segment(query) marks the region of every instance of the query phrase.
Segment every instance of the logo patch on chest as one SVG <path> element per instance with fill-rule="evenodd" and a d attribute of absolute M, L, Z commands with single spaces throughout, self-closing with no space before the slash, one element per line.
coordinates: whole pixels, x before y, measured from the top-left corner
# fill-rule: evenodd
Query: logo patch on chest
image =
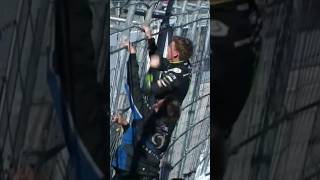
<path fill-rule="evenodd" d="M 179 68 L 174 68 L 170 69 L 167 71 L 171 72 L 169 71 L 177 73 L 181 73 L 183 71 Z"/>

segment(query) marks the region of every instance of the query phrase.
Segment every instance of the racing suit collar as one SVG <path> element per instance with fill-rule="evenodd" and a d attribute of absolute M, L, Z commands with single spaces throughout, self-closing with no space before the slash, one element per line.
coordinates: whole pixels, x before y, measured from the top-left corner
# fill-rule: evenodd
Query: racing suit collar
<path fill-rule="evenodd" d="M 174 62 L 169 61 L 170 64 L 177 64 L 185 62 L 183 61 L 179 61 L 181 60 Z"/>

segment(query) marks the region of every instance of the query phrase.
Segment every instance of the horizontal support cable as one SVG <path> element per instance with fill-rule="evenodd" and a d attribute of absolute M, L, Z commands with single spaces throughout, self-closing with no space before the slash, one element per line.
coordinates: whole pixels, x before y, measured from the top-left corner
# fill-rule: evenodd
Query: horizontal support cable
<path fill-rule="evenodd" d="M 178 13 L 169 15 L 163 15 L 154 13 L 153 12 L 152 17 L 156 19 L 154 20 L 153 21 L 166 18 L 170 17 L 174 17 L 188 14 L 193 13 L 197 11 L 204 10 L 210 10 L 210 8 L 206 7 L 203 7 L 199 8 L 190 10 L 186 10 L 189 12 Z M 141 16 L 145 16 L 145 14 L 146 12 L 142 10 L 142 11 L 137 10 L 135 13 L 136 15 Z M 164 12 L 158 12 L 161 13 L 166 13 Z"/>
<path fill-rule="evenodd" d="M 196 99 L 190 103 L 186 105 L 182 108 L 181 107 L 181 111 L 182 111 L 194 103 L 204 98 L 205 97 L 210 95 L 210 93 L 208 93 L 206 94 L 201 96 Z"/>
<path fill-rule="evenodd" d="M 156 2 L 154 2 L 150 4 L 150 5 L 144 2 L 139 2 L 127 4 L 120 6 L 113 6 L 112 9 L 116 9 L 120 8 L 120 9 L 128 6 L 135 5 L 143 5 L 149 9 L 154 3 L 158 3 L 161 1 L 159 0 Z M 114 2 L 117 3 L 119 2 Z"/>
<path fill-rule="evenodd" d="M 110 35 L 111 35 L 121 32 L 125 31 L 129 29 L 136 28 L 140 30 L 143 29 L 138 25 L 133 25 L 131 26 L 130 26 L 126 28 L 119 30 L 120 31 L 110 33 Z"/>
<path fill-rule="evenodd" d="M 315 101 L 315 102 L 298 109 L 281 117 L 270 125 L 264 128 L 260 131 L 248 138 L 232 148 L 229 155 L 235 154 L 237 151 L 246 145 L 262 135 L 268 132 L 268 131 L 277 127 L 281 124 L 292 119 L 293 116 L 297 115 L 297 114 L 314 107 L 320 105 L 320 100 Z"/>
<path fill-rule="evenodd" d="M 179 164 L 186 156 L 200 145 L 207 140 L 210 136 L 207 136 L 206 138 L 202 140 L 196 145 L 185 153 L 185 155 L 183 155 L 181 159 L 176 162 L 172 167 L 173 168 Z"/>
<path fill-rule="evenodd" d="M 172 27 L 172 29 L 180 28 L 196 22 L 204 20 L 208 20 L 211 18 L 200 18 L 198 19 L 185 24 L 177 26 Z M 110 54 L 113 54 L 127 48 L 124 47 L 122 47 L 115 50 L 111 51 L 110 50 Z M 134 43 L 134 45 L 140 42 L 147 40 L 147 38 L 143 38 L 132 42 L 133 45 Z M 165 33 L 167 29 L 170 29 L 168 28 L 164 28 L 163 31 L 160 31 L 156 33 L 152 34 L 152 36 L 162 33 Z M 141 29 L 140 26 L 139 29 Z"/>
<path fill-rule="evenodd" d="M 186 130 L 180 134 L 177 138 L 173 139 L 175 140 L 173 141 L 172 142 L 168 147 L 169 150 L 180 138 L 190 130 L 195 127 L 202 122 L 210 118 L 210 115 L 206 117 L 197 122 L 191 126 Z"/>
<path fill-rule="evenodd" d="M 197 8 L 199 9 L 192 10 L 188 12 L 181 13 L 175 14 L 170 15 L 169 17 L 172 17 L 179 16 L 187 14 L 190 14 L 190 12 L 193 12 L 201 10 L 210 10 L 210 8 Z M 133 25 L 133 26 L 128 27 L 120 30 L 116 32 L 110 33 L 110 35 L 121 32 L 127 30 L 131 28 L 137 27 L 137 28 L 141 29 L 142 28 L 138 26 L 138 28 L 137 25 Z M 168 17 L 169 16 L 162 16 L 162 18 Z M 157 20 L 150 21 L 152 22 L 160 19 L 155 19 Z M 210 19 L 209 17 L 208 19 Z"/>

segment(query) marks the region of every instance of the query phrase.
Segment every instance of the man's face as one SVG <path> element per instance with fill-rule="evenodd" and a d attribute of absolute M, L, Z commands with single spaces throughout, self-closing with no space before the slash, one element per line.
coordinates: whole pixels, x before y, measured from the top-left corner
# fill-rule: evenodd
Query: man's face
<path fill-rule="evenodd" d="M 173 61 L 178 59 L 179 57 L 179 53 L 176 48 L 175 43 L 173 40 L 169 45 L 167 49 L 167 58 L 169 61 Z"/>

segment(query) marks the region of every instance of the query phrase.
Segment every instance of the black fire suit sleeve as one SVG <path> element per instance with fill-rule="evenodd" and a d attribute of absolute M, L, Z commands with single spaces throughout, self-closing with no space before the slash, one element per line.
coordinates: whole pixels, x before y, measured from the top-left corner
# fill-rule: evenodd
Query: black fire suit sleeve
<path fill-rule="evenodd" d="M 157 44 L 156 46 L 155 39 L 153 38 L 149 39 L 148 38 L 148 43 L 149 57 L 151 57 L 153 55 L 158 55 L 160 59 L 160 67 L 158 68 L 150 68 L 153 69 L 161 71 L 164 71 L 168 69 L 168 67 L 169 61 L 165 58 L 161 57 L 157 51 Z"/>
<path fill-rule="evenodd" d="M 155 82 L 152 83 L 151 88 L 151 92 L 156 96 L 160 96 L 160 97 L 168 92 L 172 91 L 174 88 L 178 87 L 182 80 L 182 75 L 174 72 L 166 72 L 160 79 Z"/>
<path fill-rule="evenodd" d="M 143 92 L 140 86 L 139 68 L 138 64 L 136 60 L 136 54 L 130 54 L 129 57 L 129 59 L 127 63 L 127 79 L 129 87 L 130 87 L 130 91 L 132 95 L 133 101 L 139 111 L 142 115 L 144 119 L 150 116 L 153 112 L 153 111 L 148 105 L 145 101 L 143 97 Z"/>
<path fill-rule="evenodd" d="M 148 44 L 149 56 L 154 55 L 152 54 L 156 54 L 157 48 L 157 44 L 156 46 L 155 39 L 154 38 L 150 38 L 149 40 L 148 38 Z"/>

